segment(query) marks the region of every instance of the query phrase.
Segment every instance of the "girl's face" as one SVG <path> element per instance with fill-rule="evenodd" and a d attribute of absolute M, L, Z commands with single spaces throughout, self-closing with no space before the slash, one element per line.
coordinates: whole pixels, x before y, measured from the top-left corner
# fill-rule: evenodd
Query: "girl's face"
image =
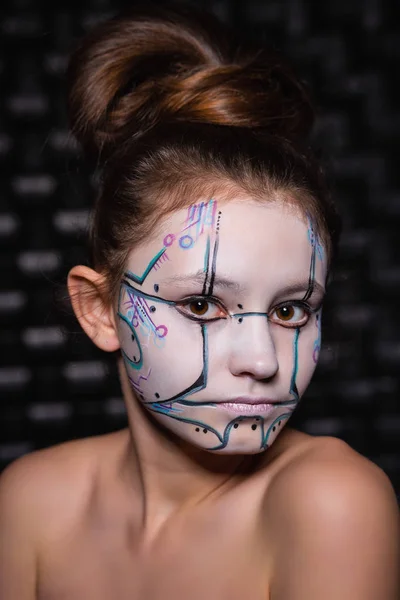
<path fill-rule="evenodd" d="M 263 204 L 241 199 L 221 204 L 214 200 L 199 203 L 174 213 L 163 221 L 158 236 L 130 253 L 120 290 L 117 316 L 122 353 L 130 382 L 137 398 L 164 426 L 186 441 L 209 451 L 237 454 L 258 453 L 269 447 L 286 424 L 305 390 L 315 369 L 320 346 L 321 309 L 327 268 L 326 256 L 311 222 L 287 205 L 277 202 Z"/>

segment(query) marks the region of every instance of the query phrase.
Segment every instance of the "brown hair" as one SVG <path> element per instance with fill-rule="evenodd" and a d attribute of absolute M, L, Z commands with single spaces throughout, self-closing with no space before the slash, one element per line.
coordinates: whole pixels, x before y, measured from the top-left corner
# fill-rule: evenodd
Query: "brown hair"
<path fill-rule="evenodd" d="M 72 57 L 68 73 L 70 89 L 69 106 L 72 130 L 88 153 L 95 156 L 102 169 L 101 188 L 94 208 L 91 231 L 92 258 L 94 267 L 108 275 L 110 300 L 118 288 L 128 252 L 153 231 L 161 216 L 191 203 L 197 198 L 219 196 L 228 199 L 241 190 L 262 201 L 270 201 L 279 192 L 286 192 L 287 201 L 297 205 L 312 218 L 331 259 L 336 249 L 340 227 L 340 221 L 326 188 L 322 170 L 307 145 L 307 137 L 313 125 L 314 113 L 306 88 L 280 55 L 264 49 L 238 46 L 216 20 L 194 9 L 173 5 L 168 9 L 157 7 L 137 9 L 106 22 L 87 36 Z"/>

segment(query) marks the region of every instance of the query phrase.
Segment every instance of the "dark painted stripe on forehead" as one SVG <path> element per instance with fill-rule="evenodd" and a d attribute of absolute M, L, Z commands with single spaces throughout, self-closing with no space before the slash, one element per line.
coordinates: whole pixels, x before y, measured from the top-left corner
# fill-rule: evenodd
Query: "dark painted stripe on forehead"
<path fill-rule="evenodd" d="M 207 287 L 207 282 L 209 274 L 209 268 L 210 248 L 210 236 L 208 236 L 207 239 L 205 255 L 204 262 L 204 268 L 205 276 L 203 285 L 202 294 L 205 295 Z"/>
<path fill-rule="evenodd" d="M 315 269 L 316 249 L 315 244 L 313 244 L 312 249 L 311 259 L 310 262 L 309 279 L 308 288 L 303 298 L 302 299 L 303 301 L 307 301 L 311 296 L 314 290 L 315 273 Z"/>
<path fill-rule="evenodd" d="M 206 295 L 211 296 L 213 293 L 214 284 L 216 273 L 216 265 L 219 243 L 219 232 L 221 215 L 221 211 L 219 211 L 218 214 L 215 231 L 215 237 L 212 254 L 212 259 L 210 279 L 208 290 Z M 206 281 L 203 288 L 204 291 L 206 288 Z M 208 265 L 210 260 L 210 256 L 208 256 Z M 208 274 L 209 267 L 208 266 L 207 273 Z"/>
<path fill-rule="evenodd" d="M 315 280 L 315 275 L 316 253 L 316 239 L 312 222 L 312 221 L 309 217 L 309 222 L 308 233 L 310 237 L 311 245 L 312 249 L 310 261 L 309 278 L 308 288 L 303 298 L 303 301 L 307 301 L 311 296 L 314 290 Z"/>
<path fill-rule="evenodd" d="M 213 249 L 213 255 L 212 262 L 210 279 L 209 288 L 207 293 L 210 297 L 213 293 L 214 279 L 215 281 L 216 265 L 217 255 L 219 243 L 219 238 L 217 234 L 215 241 Z"/>

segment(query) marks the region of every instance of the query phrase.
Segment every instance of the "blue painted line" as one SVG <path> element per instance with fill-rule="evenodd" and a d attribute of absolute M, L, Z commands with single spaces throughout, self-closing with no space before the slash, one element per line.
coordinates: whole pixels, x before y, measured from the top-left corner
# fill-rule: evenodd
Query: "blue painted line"
<path fill-rule="evenodd" d="M 264 436 L 262 440 L 261 447 L 261 448 L 265 448 L 267 444 L 271 432 L 273 428 L 278 422 L 286 419 L 287 420 L 291 416 L 292 412 L 288 412 L 290 413 L 286 413 L 279 416 L 272 422 Z"/>
<path fill-rule="evenodd" d="M 139 361 L 135 362 L 122 350 L 122 353 L 131 366 L 136 370 L 140 370 L 143 365 L 143 355 L 140 343 L 138 338 L 132 325 L 128 319 L 118 311 L 118 317 L 126 323 L 129 327 L 133 335 L 138 346 L 139 354 L 140 352 L 140 357 Z"/>
<path fill-rule="evenodd" d="M 298 341 L 300 332 L 300 328 L 296 328 L 294 337 L 293 346 L 293 358 L 294 362 L 292 375 L 291 380 L 290 389 L 290 393 L 294 396 L 296 400 L 300 400 L 299 399 L 296 383 L 296 379 L 298 370 Z"/>
<path fill-rule="evenodd" d="M 207 272 L 208 270 L 208 266 L 210 250 L 210 236 L 208 235 L 207 239 L 205 255 L 204 260 L 204 269 L 203 267 L 204 272 Z"/>
<path fill-rule="evenodd" d="M 168 414 L 169 417 L 173 419 L 177 420 L 181 422 L 191 424 L 195 426 L 201 427 L 203 429 L 207 429 L 208 432 L 214 433 L 221 442 L 223 441 L 221 436 L 218 431 L 211 427 L 200 421 L 179 417 L 172 414 Z M 151 407 L 148 408 L 154 412 L 162 412 L 149 406 Z"/>
<path fill-rule="evenodd" d="M 123 285 L 134 292 L 137 296 L 144 298 L 149 299 L 155 302 L 158 302 L 163 303 L 169 305 L 175 305 L 178 303 L 175 301 L 170 301 L 165 299 L 161 297 L 146 293 L 140 290 L 139 290 L 129 283 L 128 281 L 122 280 L 121 282 L 121 286 Z M 129 273 L 125 273 L 125 276 L 129 277 Z"/>
<path fill-rule="evenodd" d="M 150 261 L 142 275 L 137 275 L 129 271 L 125 273 L 126 278 L 127 277 L 136 283 L 142 285 L 146 278 L 149 273 L 156 263 L 160 258 L 166 251 L 167 247 L 164 247 Z"/>

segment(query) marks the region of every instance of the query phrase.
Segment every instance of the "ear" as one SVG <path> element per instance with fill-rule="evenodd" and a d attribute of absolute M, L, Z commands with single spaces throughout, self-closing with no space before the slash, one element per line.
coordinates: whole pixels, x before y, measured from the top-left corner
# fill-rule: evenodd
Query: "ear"
<path fill-rule="evenodd" d="M 106 295 L 105 277 L 92 269 L 82 265 L 79 265 L 72 268 L 68 275 L 67 284 L 72 306 L 75 314 L 83 330 L 100 349 L 111 352 L 119 349 L 120 345 L 117 333 L 117 329 L 112 305 L 110 305 Z"/>

